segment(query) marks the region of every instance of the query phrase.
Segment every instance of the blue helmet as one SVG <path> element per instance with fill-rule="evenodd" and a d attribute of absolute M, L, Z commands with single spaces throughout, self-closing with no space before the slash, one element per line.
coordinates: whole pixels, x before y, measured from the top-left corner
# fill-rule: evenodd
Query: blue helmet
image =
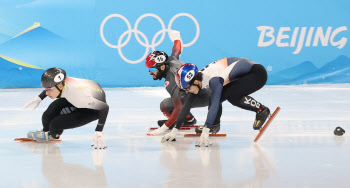
<path fill-rule="evenodd" d="M 197 66 L 191 63 L 188 63 L 184 64 L 178 69 L 175 80 L 176 82 L 176 83 L 180 89 L 184 89 L 198 73 L 198 69 Z"/>

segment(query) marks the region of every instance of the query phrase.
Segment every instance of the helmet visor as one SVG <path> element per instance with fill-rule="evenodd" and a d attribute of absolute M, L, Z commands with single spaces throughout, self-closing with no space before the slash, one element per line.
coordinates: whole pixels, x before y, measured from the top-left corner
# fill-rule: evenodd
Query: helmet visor
<path fill-rule="evenodd" d="M 147 69 L 150 71 L 148 72 L 153 72 L 158 70 L 158 68 L 152 67 Z"/>
<path fill-rule="evenodd" d="M 43 89 L 47 92 L 50 92 L 54 90 L 55 87 L 50 87 L 52 88 L 45 88 Z"/>

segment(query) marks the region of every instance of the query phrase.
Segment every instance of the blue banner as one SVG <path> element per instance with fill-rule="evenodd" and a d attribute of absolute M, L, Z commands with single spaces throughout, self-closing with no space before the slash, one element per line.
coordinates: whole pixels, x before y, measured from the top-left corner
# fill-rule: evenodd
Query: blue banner
<path fill-rule="evenodd" d="M 350 2 L 345 0 L 333 1 L 265 1 L 207 1 L 199 0 L 187 1 L 183 0 L 159 2 L 154 0 L 144 1 L 123 1 L 107 0 L 103 1 L 85 0 L 62 0 L 58 1 L 36 0 L 28 0 L 8 1 L 0 1 L 0 88 L 40 87 L 40 77 L 44 70 L 53 67 L 59 67 L 67 71 L 68 76 L 91 79 L 100 83 L 102 87 L 162 86 L 164 81 L 153 81 L 144 65 L 146 55 L 155 50 L 161 50 L 171 54 L 173 44 L 169 38 L 169 30 L 180 30 L 183 43 L 183 52 L 180 61 L 193 63 L 201 68 L 214 61 L 226 57 L 246 57 L 265 66 L 269 75 L 268 84 L 309 84 L 332 83 L 350 83 L 350 53 L 348 41 L 350 34 L 349 30 Z"/>

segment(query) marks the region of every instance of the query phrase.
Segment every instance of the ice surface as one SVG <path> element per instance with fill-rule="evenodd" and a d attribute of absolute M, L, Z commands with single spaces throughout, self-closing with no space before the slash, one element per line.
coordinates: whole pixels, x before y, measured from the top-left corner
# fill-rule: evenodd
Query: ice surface
<path fill-rule="evenodd" d="M 24 137 L 29 130 L 41 128 L 41 115 L 52 100 L 47 97 L 35 111 L 20 109 L 25 103 L 40 93 L 41 89 L 0 89 L 0 139 L 1 187 L 177 187 L 306 187 L 350 187 L 349 175 L 350 171 L 349 159 L 350 155 L 349 139 L 350 105 L 350 84 L 335 84 L 330 85 L 267 86 L 251 96 L 273 110 L 280 105 L 281 110 L 258 143 L 254 145 L 253 140 L 258 132 L 252 129 L 255 114 L 224 103 L 220 133 L 227 133 L 227 138 L 212 138 L 213 146 L 206 148 L 197 148 L 193 145 L 198 138 L 184 138 L 180 133 L 176 142 L 163 144 L 160 143 L 161 136 L 150 137 L 146 135 L 148 128 L 157 126 L 157 119 L 165 119 L 159 109 L 159 103 L 168 96 L 164 88 L 105 88 L 110 111 L 103 134 L 108 148 L 100 151 L 90 148 L 96 121 L 80 128 L 65 131 L 61 137 L 63 141 L 58 143 L 16 143 L 12 140 L 16 137 Z M 192 110 L 199 124 L 203 124 L 206 118 L 207 108 L 198 108 Z M 346 133 L 342 137 L 334 136 L 333 131 L 338 126 L 344 127 Z"/>

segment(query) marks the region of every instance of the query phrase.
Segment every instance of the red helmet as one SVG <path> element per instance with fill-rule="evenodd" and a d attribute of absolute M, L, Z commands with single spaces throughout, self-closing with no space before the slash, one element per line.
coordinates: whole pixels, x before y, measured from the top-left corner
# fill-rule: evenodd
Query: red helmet
<path fill-rule="evenodd" d="M 152 68 L 157 67 L 161 65 L 167 61 L 168 60 L 168 56 L 165 52 L 161 51 L 154 51 L 152 52 L 148 55 L 146 59 L 145 66 L 148 68 Z"/>

